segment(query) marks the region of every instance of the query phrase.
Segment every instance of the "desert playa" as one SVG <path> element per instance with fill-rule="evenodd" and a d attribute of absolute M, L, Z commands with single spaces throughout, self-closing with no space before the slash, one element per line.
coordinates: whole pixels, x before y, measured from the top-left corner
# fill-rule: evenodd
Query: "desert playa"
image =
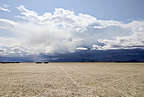
<path fill-rule="evenodd" d="M 144 97 L 144 63 L 44 63 L 39 64 L 33 63 L 14 63 L 2 64 L 1 62 L 0 67 L 0 97 Z"/>

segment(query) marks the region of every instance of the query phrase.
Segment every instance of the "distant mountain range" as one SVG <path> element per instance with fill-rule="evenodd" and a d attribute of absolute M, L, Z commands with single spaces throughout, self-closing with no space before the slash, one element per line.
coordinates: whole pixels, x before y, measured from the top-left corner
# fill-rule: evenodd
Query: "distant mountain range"
<path fill-rule="evenodd" d="M 22 50 L 17 49 L 16 51 L 14 50 L 16 53 L 12 52 L 14 53 L 4 54 L 4 53 L 1 49 L 0 52 L 0 62 L 144 62 L 144 49 L 124 49 L 106 50 L 93 50 L 89 49 L 85 50 L 77 50 L 76 52 L 70 53 L 71 52 L 63 53 L 55 53 L 51 54 L 45 53 L 41 53 L 36 55 L 32 54 L 28 54 L 28 52 L 20 51 Z"/>

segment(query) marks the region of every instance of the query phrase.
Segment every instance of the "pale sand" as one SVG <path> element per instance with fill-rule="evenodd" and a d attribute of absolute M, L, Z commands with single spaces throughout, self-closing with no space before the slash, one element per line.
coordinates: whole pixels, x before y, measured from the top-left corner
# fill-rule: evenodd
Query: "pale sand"
<path fill-rule="evenodd" d="M 11 63 L 7 64 L 0 64 L 0 97 L 144 97 L 144 63 L 51 63 L 45 64 L 25 63 Z"/>

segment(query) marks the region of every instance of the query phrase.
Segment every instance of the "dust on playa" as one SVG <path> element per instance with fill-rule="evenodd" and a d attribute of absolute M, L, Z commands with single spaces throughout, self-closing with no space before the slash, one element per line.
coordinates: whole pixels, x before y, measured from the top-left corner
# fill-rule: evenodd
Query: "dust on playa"
<path fill-rule="evenodd" d="M 11 63 L 7 64 L 0 64 L 0 97 L 144 97 L 144 63 L 51 63 L 43 64 L 45 63 L 40 64 L 32 63 Z"/>

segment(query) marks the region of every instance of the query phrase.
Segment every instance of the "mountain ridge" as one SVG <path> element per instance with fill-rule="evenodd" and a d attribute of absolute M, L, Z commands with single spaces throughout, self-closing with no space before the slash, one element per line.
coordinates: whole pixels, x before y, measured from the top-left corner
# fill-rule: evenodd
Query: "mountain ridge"
<path fill-rule="evenodd" d="M 144 62 L 144 49 L 122 49 L 106 50 L 93 50 L 87 49 L 89 50 L 77 50 L 74 52 L 58 53 L 50 53 L 52 54 L 47 53 L 33 54 L 27 54 L 20 56 L 22 55 L 15 55 L 11 54 L 3 56 L 4 55 L 0 55 L 0 62 Z"/>

